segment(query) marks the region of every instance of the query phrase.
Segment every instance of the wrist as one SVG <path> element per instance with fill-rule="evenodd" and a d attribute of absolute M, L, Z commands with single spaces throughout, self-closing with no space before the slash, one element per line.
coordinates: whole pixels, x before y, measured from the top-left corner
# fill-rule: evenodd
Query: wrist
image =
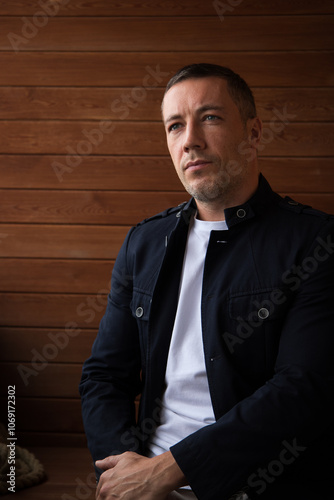
<path fill-rule="evenodd" d="M 180 487 L 188 484 L 187 480 L 182 471 L 175 460 L 171 452 L 169 451 L 162 454 L 151 459 L 155 461 L 156 470 L 158 476 L 158 480 L 162 490 L 167 493 L 168 493 Z"/>

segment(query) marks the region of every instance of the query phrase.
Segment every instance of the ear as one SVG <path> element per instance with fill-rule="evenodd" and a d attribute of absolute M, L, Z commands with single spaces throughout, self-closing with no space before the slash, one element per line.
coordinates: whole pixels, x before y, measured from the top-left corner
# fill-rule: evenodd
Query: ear
<path fill-rule="evenodd" d="M 261 141 L 262 135 L 262 121 L 257 117 L 253 118 L 255 119 L 250 119 L 248 124 L 248 128 L 249 132 L 248 134 L 249 142 L 251 147 L 257 149 Z"/>

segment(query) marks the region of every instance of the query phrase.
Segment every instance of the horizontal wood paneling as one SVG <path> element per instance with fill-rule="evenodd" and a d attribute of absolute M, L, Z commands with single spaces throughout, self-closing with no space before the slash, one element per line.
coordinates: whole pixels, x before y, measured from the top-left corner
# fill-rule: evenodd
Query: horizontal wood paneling
<path fill-rule="evenodd" d="M 93 155 L 81 157 L 81 163 L 70 172 L 64 172 L 60 182 L 51 166 L 53 162 L 58 162 L 66 165 L 66 157 L 60 156 L 38 155 L 0 155 L 0 188 L 37 189 L 108 190 L 179 191 L 183 189 L 169 157 L 140 156 L 136 157 L 99 156 Z M 305 157 L 290 157 L 274 158 L 267 157 L 259 159 L 260 170 L 267 176 L 274 189 L 284 193 L 288 191 L 326 192 L 328 188 L 334 185 L 334 168 L 332 158 L 320 157 L 309 158 Z M 189 196 L 184 191 L 185 201 Z"/>
<path fill-rule="evenodd" d="M 151 120 L 160 121 L 161 117 L 160 106 L 163 95 L 163 89 L 149 88 L 146 92 L 133 88 L 77 88 L 31 87 L 0 87 L 0 119 L 65 119 L 70 120 L 87 119 L 124 121 L 147 120 L 148 115 Z M 254 88 L 253 91 L 257 106 L 258 113 L 262 120 L 269 121 L 274 117 L 273 110 L 286 111 L 291 115 L 295 115 L 293 120 L 298 122 L 307 121 L 329 121 L 334 119 L 334 90 L 330 88 L 300 88 L 296 89 L 275 87 L 273 88 Z"/>
<path fill-rule="evenodd" d="M 79 398 L 78 388 L 81 376 L 82 364 L 66 364 L 50 363 L 48 359 L 44 357 L 42 352 L 39 352 L 36 348 L 31 357 L 31 362 L 27 363 L 3 363 L 2 370 L 3 368 L 3 385 L 1 391 L 1 396 L 6 396 L 8 385 L 15 385 L 16 392 L 16 396 L 20 398 L 25 396 L 34 397 Z M 55 344 L 49 341 L 48 344 L 50 357 L 55 350 L 59 350 Z"/>
<path fill-rule="evenodd" d="M 77 166 L 73 166 L 58 175 L 52 166 L 55 162 L 67 166 L 68 158 L 64 156 L 34 155 L 0 155 L 0 188 L 29 188 L 76 189 L 124 190 L 167 191 L 175 190 L 180 191 L 183 187 L 174 171 L 170 157 L 144 156 L 98 156 L 94 155 L 86 156 L 81 156 Z"/>
<path fill-rule="evenodd" d="M 16 406 L 16 428 L 21 432 L 31 431 L 48 432 L 71 433 L 83 432 L 83 427 L 81 415 L 81 405 L 79 399 L 33 398 L 20 397 Z M 6 422 L 6 416 L 7 404 L 5 404 L 6 398 L 0 398 L 0 421 Z"/>
<path fill-rule="evenodd" d="M 84 359 L 88 358 L 90 354 L 92 345 L 97 333 L 97 328 L 93 329 L 63 328 L 56 329 L 52 328 L 45 329 L 36 327 L 32 328 L 22 327 L 0 327 L 1 358 L 2 362 L 31 363 L 36 349 L 45 359 L 51 363 L 82 363 Z M 50 345 L 56 346 L 53 349 Z"/>
<path fill-rule="evenodd" d="M 48 449 L 48 445 L 44 438 L 36 434 L 35 441 L 32 441 L 32 446 L 28 448 L 43 465 L 47 475 L 47 481 L 35 486 L 16 491 L 14 496 L 22 500 L 94 500 L 95 496 L 96 486 L 95 474 L 93 466 L 92 459 L 88 450 L 80 448 L 70 448 L 71 444 L 65 444 L 65 449 L 61 447 L 64 441 L 60 434 L 61 442 L 55 442 L 52 450 Z M 20 444 L 22 446 L 22 441 L 20 436 Z"/>
<path fill-rule="evenodd" d="M 68 223 L 92 225 L 99 224 L 111 224 L 134 225 L 139 217 L 143 219 L 160 212 L 166 208 L 176 206 L 185 201 L 185 193 L 125 192 L 97 192 L 75 191 L 45 191 L 23 190 L 0 190 L 1 203 L 0 222 L 54 223 Z M 311 196 L 315 206 L 322 205 L 333 202 L 333 197 L 329 195 L 317 194 Z M 306 198 L 310 204 L 309 195 L 305 194 Z"/>
<path fill-rule="evenodd" d="M 138 217 L 147 218 L 162 211 L 168 207 L 176 206 L 184 201 L 185 197 L 183 192 L 160 193 L 152 192 L 65 191 L 8 190 L 0 190 L 1 207 L 0 216 L 0 222 L 55 223 L 92 224 L 104 224 L 133 225 L 138 221 Z"/>
<path fill-rule="evenodd" d="M 58 293 L 96 293 L 100 288 L 105 288 L 112 271 L 114 261 L 92 260 L 27 259 L 15 259 L 7 258 L 4 266 L 0 266 L 0 291 L 7 292 L 51 292 Z"/>
<path fill-rule="evenodd" d="M 92 0 L 88 2 L 84 0 L 64 0 L 60 2 L 58 15 L 65 16 L 138 16 L 161 16 L 165 17 L 184 16 L 210 16 L 217 12 L 215 6 L 219 7 L 226 6 L 224 16 L 263 15 L 271 14 L 276 15 L 286 14 L 290 15 L 303 14 L 319 14 L 334 13 L 334 8 L 332 0 L 297 0 L 272 0 L 265 2 L 261 0 L 244 0 L 238 4 L 234 2 L 203 2 L 203 0 L 172 0 L 167 2 L 152 0 L 134 0 L 123 2 L 112 0 L 106 2 L 102 0 Z M 41 11 L 41 2 L 34 0 L 27 2 L 23 0 L 1 0 L 0 15 L 32 15 Z M 48 2 L 44 1 L 43 6 Z"/>
<path fill-rule="evenodd" d="M 22 19 L 14 17 L 0 17 L 0 50 L 55 51 L 93 51 L 136 52 L 151 51 L 155 43 L 159 39 L 159 51 L 194 52 L 202 50 L 203 46 L 210 46 L 212 52 L 245 50 L 250 51 L 265 50 L 288 50 L 292 47 L 296 50 L 326 50 L 334 48 L 334 39 L 332 35 L 334 28 L 334 16 L 327 15 L 301 16 L 253 16 L 250 23 L 248 17 L 231 17 L 223 26 L 217 14 L 210 18 L 201 18 L 188 16 L 187 18 L 140 18 L 75 18 L 49 18 L 47 25 L 43 28 L 35 27 L 36 35 L 19 43 L 13 34 L 21 35 L 22 31 L 27 30 Z M 34 32 L 34 27 L 30 28 L 29 32 Z M 240 36 L 234 36 L 237 30 Z M 177 36 L 170 35 L 177 32 Z"/>
<path fill-rule="evenodd" d="M 91 295 L 59 294 L 17 293 L 0 293 L 0 309 L 1 325 L 8 326 L 47 327 L 65 328 L 70 323 L 75 323 L 76 327 L 83 328 L 97 328 L 106 307 L 109 288 L 106 283 L 105 289 L 101 289 L 99 293 Z"/>
<path fill-rule="evenodd" d="M 72 172 L 76 163 L 80 164 L 81 156 L 92 153 L 98 154 L 151 155 L 166 155 L 168 151 L 166 146 L 165 133 L 160 123 L 142 122 L 139 127 L 137 123 L 129 123 L 119 122 L 114 125 L 113 131 L 107 134 L 102 133 L 95 122 L 21 121 L 0 121 L 0 152 L 8 154 L 21 153 L 69 154 L 70 158 L 63 165 L 53 168 L 61 173 L 68 170 Z M 264 125 L 264 133 L 260 148 L 260 156 L 329 156 L 334 154 L 334 123 L 288 123 L 285 127 L 275 115 L 275 125 L 271 128 L 270 123 Z M 282 132 L 276 133 L 274 127 L 283 127 Z"/>
<path fill-rule="evenodd" d="M 80 156 L 93 153 L 104 154 L 159 154 L 166 155 L 168 151 L 166 146 L 165 135 L 162 125 L 158 123 L 143 122 L 139 125 L 121 122 L 114 124 L 110 122 L 103 128 L 109 132 L 101 131 L 99 123 L 91 122 L 27 121 L 18 122 L 12 121 L 1 121 L 0 126 L 0 151 L 4 153 L 21 153 L 70 154 L 72 159 L 70 166 L 80 163 Z"/>
<path fill-rule="evenodd" d="M 86 226 L 64 225 L 62 226 L 14 224 L 16 225 L 5 224 L 7 225 L 0 225 L 0 257 L 25 257 L 79 259 L 112 259 L 116 258 L 122 243 L 130 227 L 118 226 L 113 228 L 105 226 Z"/>
<path fill-rule="evenodd" d="M 71 398 L 67 399 L 49 398 L 33 398 L 21 397 L 18 401 L 16 414 L 17 418 L 16 423 L 20 432 L 35 432 L 37 428 L 40 433 L 52 431 L 56 433 L 84 433 L 81 415 L 81 405 L 80 400 Z M 0 397 L 0 420 L 5 421 L 7 406 L 3 403 L 7 400 Z"/>
<path fill-rule="evenodd" d="M 258 52 L 215 52 L 205 51 L 176 53 L 172 52 L 111 53 L 89 52 L 84 53 L 70 52 L 20 52 L 16 54 L 9 52 L 1 52 L 1 61 L 6 70 L 0 73 L 0 86 L 77 86 L 107 87 L 132 86 L 157 86 L 164 87 L 170 77 L 181 67 L 189 63 L 202 61 L 224 65 L 232 68 L 246 79 L 250 86 L 301 87 L 326 87 L 334 85 L 334 52 L 327 50 L 320 53 L 316 51 Z M 152 68 L 148 73 L 147 67 Z"/>
<path fill-rule="evenodd" d="M 62 6 L 43 0 L 5 0 L 0 2 L 0 132 L 0 340 L 5 384 L 1 390 L 5 393 L 6 385 L 15 382 L 18 388 L 18 434 L 29 443 L 85 444 L 78 391 L 82 362 L 89 354 L 106 302 L 114 260 L 130 226 L 142 219 L 189 198 L 178 180 L 168 154 L 160 113 L 160 102 L 166 82 L 177 69 L 189 63 L 203 61 L 225 65 L 240 73 L 253 89 L 259 114 L 264 121 L 265 135 L 259 161 L 260 168 L 276 191 L 321 209 L 334 212 L 333 184 L 334 119 L 334 62 L 333 37 L 334 3 L 330 0 L 268 0 L 243 0 L 239 2 L 209 2 L 185 0 L 166 2 L 131 0 L 124 2 L 93 0 L 62 1 Z M 16 367 L 23 362 L 31 369 L 37 352 L 46 360 L 26 387 Z M 53 491 L 58 500 L 63 494 L 72 483 L 57 471 Z M 276 126 L 283 114 L 289 120 L 278 134 Z M 5 405 L 0 406 L 0 421 L 6 420 Z M 116 129 L 101 132 L 101 122 Z M 65 468 L 72 472 L 72 464 L 66 455 Z M 41 15 L 43 7 L 49 17 Z"/>
<path fill-rule="evenodd" d="M 38 432 L 38 430 L 33 430 L 35 431 L 18 432 L 18 439 L 22 446 L 27 447 L 31 451 L 37 444 L 47 448 L 49 454 L 52 453 L 54 447 L 64 447 L 87 448 L 87 440 L 84 433 L 56 433 L 51 431 L 49 432 Z M 46 500 L 44 496 L 38 497 L 36 495 L 35 499 L 40 498 Z M 48 495 L 47 498 L 56 498 Z M 57 500 L 60 498 L 58 494 Z M 52 493 L 54 490 L 52 487 Z"/>

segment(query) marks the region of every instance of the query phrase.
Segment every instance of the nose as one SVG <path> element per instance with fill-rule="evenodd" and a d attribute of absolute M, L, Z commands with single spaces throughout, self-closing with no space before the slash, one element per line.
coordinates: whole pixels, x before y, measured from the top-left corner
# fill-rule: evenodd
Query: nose
<path fill-rule="evenodd" d="M 186 132 L 184 136 L 184 143 L 183 147 L 185 152 L 188 152 L 193 149 L 205 149 L 205 139 L 201 127 L 197 124 L 192 123 L 188 123 L 186 128 Z"/>

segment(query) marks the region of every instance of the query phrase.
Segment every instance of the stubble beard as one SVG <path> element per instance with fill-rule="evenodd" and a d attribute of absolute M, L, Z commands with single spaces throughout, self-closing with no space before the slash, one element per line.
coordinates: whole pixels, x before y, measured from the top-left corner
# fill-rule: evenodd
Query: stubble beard
<path fill-rule="evenodd" d="M 188 193 L 197 200 L 203 203 L 208 203 L 213 202 L 219 199 L 222 200 L 227 200 L 230 196 L 236 192 L 241 184 L 241 179 L 240 175 L 230 175 L 225 169 L 221 169 L 218 174 L 214 179 L 207 180 L 204 178 L 198 182 L 192 183 L 193 182 L 184 181 L 184 186 Z M 200 176 L 200 172 L 198 176 Z"/>

